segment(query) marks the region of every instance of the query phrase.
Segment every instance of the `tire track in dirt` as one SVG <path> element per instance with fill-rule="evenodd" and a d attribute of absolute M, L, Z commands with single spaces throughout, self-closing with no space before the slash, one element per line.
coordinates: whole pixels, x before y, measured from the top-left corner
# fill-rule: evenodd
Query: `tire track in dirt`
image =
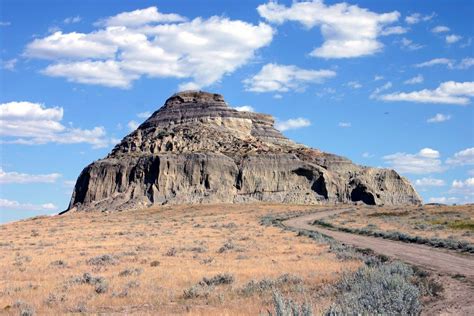
<path fill-rule="evenodd" d="M 318 232 L 333 238 L 345 244 L 361 248 L 369 248 L 375 252 L 407 263 L 435 273 L 445 289 L 442 298 L 425 306 L 423 313 L 425 315 L 474 315 L 474 256 L 469 254 L 461 254 L 450 250 L 435 248 L 424 245 L 407 243 L 368 236 L 364 236 L 333 230 L 310 224 L 316 220 L 348 211 L 348 209 L 328 209 L 282 221 L 284 226 Z M 464 276 L 463 281 L 452 277 L 460 275 Z"/>

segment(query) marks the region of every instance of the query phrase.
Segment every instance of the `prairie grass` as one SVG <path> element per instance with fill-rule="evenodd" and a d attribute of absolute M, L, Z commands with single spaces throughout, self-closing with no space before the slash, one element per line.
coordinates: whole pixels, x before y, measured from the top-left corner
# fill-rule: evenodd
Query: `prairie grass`
<path fill-rule="evenodd" d="M 358 270 L 362 263 L 356 259 L 341 259 L 330 251 L 328 244 L 276 227 L 261 225 L 260 220 L 265 214 L 317 210 L 316 206 L 260 205 L 225 205 L 169 206 L 134 211 L 105 213 L 80 213 L 51 217 L 40 217 L 0 226 L 0 314 L 17 315 L 21 312 L 52 315 L 71 313 L 142 314 L 190 314 L 194 315 L 261 314 L 271 310 L 273 302 L 272 290 L 276 290 L 310 306 L 316 315 L 330 307 L 333 298 L 324 294 L 324 290 L 336 284 L 343 275 Z M 273 280 L 269 291 L 251 291 L 251 284 L 262 285 L 261 280 Z M 186 294 L 195 285 L 197 293 L 202 290 L 203 295 Z"/>

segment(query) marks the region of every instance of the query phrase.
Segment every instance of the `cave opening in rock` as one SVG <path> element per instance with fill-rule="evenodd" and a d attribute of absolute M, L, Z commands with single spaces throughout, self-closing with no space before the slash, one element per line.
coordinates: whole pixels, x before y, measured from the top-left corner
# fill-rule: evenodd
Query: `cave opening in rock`
<path fill-rule="evenodd" d="M 368 205 L 375 205 L 375 199 L 372 193 L 368 192 L 367 191 L 365 187 L 361 186 L 357 186 L 352 190 L 351 195 L 351 200 L 355 202 L 360 201 Z"/>

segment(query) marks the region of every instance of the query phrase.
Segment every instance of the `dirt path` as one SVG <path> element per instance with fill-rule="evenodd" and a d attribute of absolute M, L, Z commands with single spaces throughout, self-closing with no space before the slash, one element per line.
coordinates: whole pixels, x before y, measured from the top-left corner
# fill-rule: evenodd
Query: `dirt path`
<path fill-rule="evenodd" d="M 474 256 L 469 254 L 460 254 L 453 251 L 435 248 L 424 245 L 406 243 L 379 238 L 359 235 L 337 231 L 327 229 L 319 226 L 311 225 L 314 220 L 320 219 L 347 211 L 347 209 L 330 210 L 324 211 L 289 219 L 283 222 L 284 226 L 312 231 L 316 231 L 331 237 L 345 244 L 361 248 L 369 248 L 378 253 L 391 257 L 436 273 L 445 289 L 444 297 L 436 302 L 433 302 L 427 305 L 423 313 L 426 315 L 474 315 Z M 452 277 L 461 275 L 465 277 L 462 281 Z"/>

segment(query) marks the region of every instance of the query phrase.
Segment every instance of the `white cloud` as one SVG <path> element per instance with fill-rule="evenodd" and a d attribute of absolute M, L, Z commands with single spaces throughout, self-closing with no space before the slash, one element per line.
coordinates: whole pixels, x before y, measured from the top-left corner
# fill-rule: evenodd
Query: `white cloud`
<path fill-rule="evenodd" d="M 150 7 L 145 9 L 140 9 L 129 12 L 124 12 L 97 22 L 96 25 L 115 26 L 122 26 L 135 27 L 140 26 L 151 23 L 159 23 L 182 22 L 188 19 L 177 14 L 164 14 L 158 11 L 157 7 Z"/>
<path fill-rule="evenodd" d="M 433 13 L 430 15 L 424 15 L 424 16 L 419 13 L 413 13 L 405 18 L 406 23 L 411 24 L 416 24 L 422 21 L 428 21 L 432 19 L 435 15 L 435 13 Z"/>
<path fill-rule="evenodd" d="M 1 68 L 6 70 L 13 71 L 15 70 L 15 67 L 18 61 L 17 57 L 12 59 L 6 60 L 5 61 L 1 61 Z"/>
<path fill-rule="evenodd" d="M 347 83 L 347 87 L 348 86 L 354 89 L 358 89 L 362 88 L 362 84 L 361 84 L 357 81 L 350 81 Z"/>
<path fill-rule="evenodd" d="M 132 81 L 138 78 L 139 76 L 135 74 L 127 74 L 122 71 L 119 64 L 111 59 L 106 61 L 87 61 L 68 63 L 59 63 L 47 66 L 41 73 L 54 77 L 65 77 L 68 81 L 86 84 L 97 84 L 110 87 L 129 88 Z"/>
<path fill-rule="evenodd" d="M 132 131 L 136 130 L 139 126 L 140 124 L 137 122 L 133 120 L 132 120 L 128 122 L 127 125 L 130 131 Z"/>
<path fill-rule="evenodd" d="M 11 24 L 11 22 L 7 21 L 0 21 L 0 27 L 6 26 L 10 26 Z"/>
<path fill-rule="evenodd" d="M 430 123 L 439 123 L 447 121 L 451 119 L 451 115 L 447 115 L 439 113 L 436 114 L 436 115 L 432 117 L 427 119 L 427 122 Z"/>
<path fill-rule="evenodd" d="M 253 107 L 248 105 L 246 105 L 242 106 L 234 107 L 235 110 L 240 111 L 255 112 L 254 108 Z"/>
<path fill-rule="evenodd" d="M 27 102 L 10 102 L 0 104 L 0 136 L 8 138 L 0 140 L 3 143 L 13 143 L 31 145 L 50 143 L 72 144 L 73 143 L 87 143 L 91 144 L 96 148 L 108 146 L 108 141 L 106 137 L 106 133 L 104 127 L 98 127 L 88 130 L 70 127 L 65 127 L 61 122 L 63 115 L 63 108 L 59 107 L 47 108 L 42 104 Z"/>
<path fill-rule="evenodd" d="M 148 111 L 143 112 L 139 113 L 137 115 L 138 118 L 147 119 L 152 115 L 152 113 Z"/>
<path fill-rule="evenodd" d="M 246 87 L 246 90 L 256 92 L 269 92 L 273 91 L 282 92 L 287 92 L 291 90 L 302 91 L 305 89 L 306 84 L 315 83 L 320 83 L 329 78 L 336 76 L 336 72 L 329 70 L 310 70 L 299 68 L 293 65 L 266 64 L 262 68 L 256 75 L 243 81 Z"/>
<path fill-rule="evenodd" d="M 49 59 L 55 61 L 41 72 L 49 76 L 64 77 L 73 82 L 101 85 L 110 87 L 129 88 L 133 81 L 143 76 L 154 78 L 173 78 L 189 80 L 180 84 L 181 88 L 201 88 L 217 82 L 225 75 L 231 73 L 251 60 L 257 50 L 269 44 L 272 40 L 274 31 L 269 25 L 262 23 L 255 25 L 243 21 L 214 16 L 208 19 L 196 18 L 191 21 L 184 21 L 182 17 L 159 13 L 154 6 L 148 9 L 125 12 L 104 20 L 98 24 L 106 26 L 89 33 L 68 33 L 56 32 L 46 37 L 36 39 L 27 45 L 24 53 L 27 57 Z"/>
<path fill-rule="evenodd" d="M 461 69 L 468 69 L 473 66 L 474 66 L 474 58 L 463 58 L 460 63 L 456 66 L 456 68 Z"/>
<path fill-rule="evenodd" d="M 467 148 L 458 152 L 455 153 L 453 157 L 447 159 L 446 163 L 453 165 L 474 165 L 474 147 L 470 147 L 472 148 Z"/>
<path fill-rule="evenodd" d="M 461 36 L 454 34 L 450 34 L 452 35 L 448 35 L 445 37 L 446 43 L 451 44 L 455 43 L 462 39 L 462 36 Z"/>
<path fill-rule="evenodd" d="M 474 96 L 474 82 L 460 82 L 448 81 L 440 84 L 439 87 L 433 90 L 424 89 L 419 91 L 407 92 L 409 93 L 399 92 L 378 96 L 377 98 L 384 101 L 399 101 L 423 103 L 438 103 L 443 104 L 466 105 L 470 103 L 470 98 Z"/>
<path fill-rule="evenodd" d="M 53 183 L 62 176 L 58 173 L 44 174 L 30 174 L 14 172 L 5 172 L 0 166 L 0 183 L 22 183 L 20 184 L 28 183 Z"/>
<path fill-rule="evenodd" d="M 474 66 L 474 58 L 467 57 L 469 58 L 463 58 L 461 61 L 456 63 L 456 61 L 454 60 L 449 59 L 445 58 L 437 58 L 418 64 L 414 66 L 420 68 L 423 67 L 429 67 L 437 65 L 445 65 L 450 69 L 459 69 L 463 70 L 468 69 L 473 66 Z"/>
<path fill-rule="evenodd" d="M 391 88 L 392 87 L 392 83 L 390 82 L 391 81 L 387 82 L 383 85 L 377 88 L 371 93 L 370 98 L 373 99 L 378 97 L 380 93 Z"/>
<path fill-rule="evenodd" d="M 441 26 L 437 26 L 431 29 L 431 32 L 435 33 L 439 33 L 448 32 L 450 31 L 450 28 L 449 27 L 440 25 Z"/>
<path fill-rule="evenodd" d="M 425 67 L 429 67 L 437 65 L 446 65 L 450 68 L 454 67 L 453 66 L 453 62 L 451 59 L 443 58 L 436 58 L 422 63 L 416 64 L 415 67 L 420 68 Z"/>
<path fill-rule="evenodd" d="M 426 177 L 419 179 L 415 180 L 414 184 L 419 187 L 437 187 L 444 186 L 445 184 L 444 180 L 440 179 L 432 178 L 427 178 Z"/>
<path fill-rule="evenodd" d="M 26 57 L 49 59 L 53 60 L 62 59 L 75 59 L 98 58 L 113 58 L 118 47 L 112 43 L 108 43 L 104 40 L 100 41 L 99 39 L 105 37 L 104 34 L 94 33 L 90 35 L 86 34 L 73 32 L 64 34 L 60 31 L 58 31 L 44 38 L 38 38 L 27 45 L 25 53 Z"/>
<path fill-rule="evenodd" d="M 301 128 L 310 126 L 311 124 L 309 120 L 304 118 L 297 118 L 293 119 L 289 119 L 285 121 L 277 121 L 275 124 L 275 128 L 281 131 L 285 131 L 288 130 Z"/>
<path fill-rule="evenodd" d="M 444 169 L 439 158 L 439 152 L 430 148 L 422 148 L 418 153 L 414 154 L 400 153 L 400 152 L 393 154 L 384 156 L 383 159 L 393 168 L 400 173 L 423 174 L 442 172 Z"/>
<path fill-rule="evenodd" d="M 423 82 L 424 81 L 424 77 L 420 74 L 418 74 L 418 75 L 405 81 L 404 80 L 404 84 L 418 84 Z"/>
<path fill-rule="evenodd" d="M 396 22 L 400 16 L 399 12 L 395 11 L 388 13 L 379 14 L 357 6 L 344 3 L 339 3 L 332 5 L 326 5 L 321 1 L 316 1 L 293 2 L 290 8 L 272 1 L 258 6 L 257 10 L 261 16 L 272 23 L 281 24 L 287 21 L 293 21 L 298 22 L 309 29 L 319 26 L 324 39 L 323 45 L 315 49 L 310 54 L 310 56 L 328 58 L 349 58 L 370 55 L 374 54 L 382 50 L 383 44 L 376 39 L 381 33 L 384 26 Z"/>
<path fill-rule="evenodd" d="M 347 128 L 351 127 L 351 123 L 349 122 L 340 122 L 339 121 L 338 126 L 342 128 Z"/>
<path fill-rule="evenodd" d="M 396 34 L 403 34 L 408 32 L 408 28 L 407 28 L 400 26 L 395 26 L 391 27 L 388 27 L 382 30 L 380 34 L 382 36 L 386 36 Z"/>
<path fill-rule="evenodd" d="M 72 16 L 74 17 L 69 17 L 63 20 L 64 23 L 67 24 L 72 24 L 80 22 L 83 19 L 79 16 Z"/>
<path fill-rule="evenodd" d="M 371 154 L 368 152 L 364 152 L 363 154 L 362 152 L 362 157 L 365 158 L 371 158 L 375 156 Z"/>
<path fill-rule="evenodd" d="M 452 182 L 451 189 L 448 193 L 455 194 L 474 195 L 474 177 L 470 177 L 472 178 L 468 178 L 465 180 L 455 180 Z"/>
<path fill-rule="evenodd" d="M 374 81 L 384 80 L 383 79 L 385 78 L 383 76 L 379 75 L 375 75 L 374 77 Z"/>
<path fill-rule="evenodd" d="M 457 198 L 453 197 L 448 197 L 450 198 L 444 197 L 431 197 L 430 199 L 429 197 L 429 202 L 432 203 L 437 203 L 444 204 L 455 203 L 459 200 Z"/>
<path fill-rule="evenodd" d="M 405 37 L 401 39 L 400 44 L 403 46 L 401 47 L 409 50 L 413 50 L 412 51 L 420 49 L 424 47 L 423 45 L 415 43 L 411 40 Z"/>
<path fill-rule="evenodd" d="M 47 203 L 39 205 L 37 205 L 29 203 L 21 203 L 17 201 L 5 199 L 0 199 L 0 209 L 8 211 L 11 210 L 18 210 L 23 211 L 21 210 L 29 211 L 50 210 L 55 210 L 58 208 L 52 203 Z"/>

